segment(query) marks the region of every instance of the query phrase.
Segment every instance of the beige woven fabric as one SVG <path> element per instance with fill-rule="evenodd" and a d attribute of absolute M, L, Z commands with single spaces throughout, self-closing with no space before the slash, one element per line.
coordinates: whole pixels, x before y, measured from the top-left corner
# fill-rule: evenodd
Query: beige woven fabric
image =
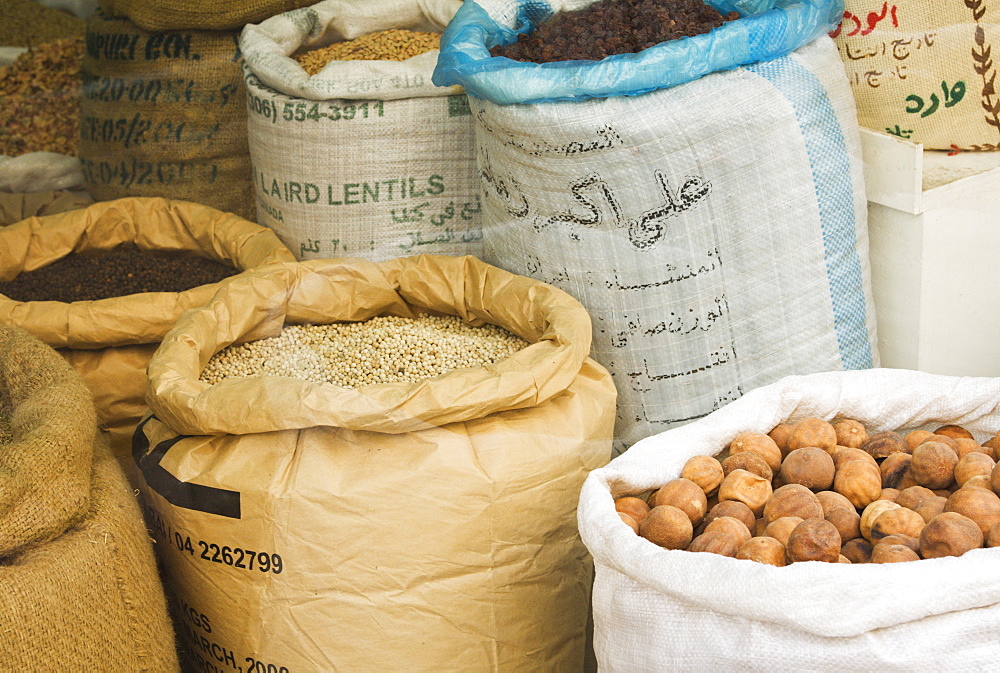
<path fill-rule="evenodd" d="M 0 413 L 11 423 L 13 439 L 0 445 L 0 613 L 4 629 L 0 644 L 0 671 L 56 671 L 70 666 L 84 670 L 169 672 L 178 670 L 172 630 L 149 539 L 140 512 L 121 471 L 105 445 L 95 438 L 95 413 L 88 391 L 79 376 L 55 351 L 22 329 L 0 325 Z"/>
<path fill-rule="evenodd" d="M 196 202 L 255 219 L 246 123 L 246 97 L 240 65 L 237 31 L 188 31 L 172 33 L 151 33 L 122 18 L 111 18 L 98 11 L 87 23 L 87 46 L 82 66 L 85 84 L 81 105 L 81 124 L 78 154 L 82 162 L 86 189 L 99 201 L 130 196 L 159 196 Z"/>

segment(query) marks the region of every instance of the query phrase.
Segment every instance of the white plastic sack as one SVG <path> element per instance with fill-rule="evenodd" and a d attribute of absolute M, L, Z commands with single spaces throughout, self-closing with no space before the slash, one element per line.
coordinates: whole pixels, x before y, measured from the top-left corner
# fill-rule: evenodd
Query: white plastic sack
<path fill-rule="evenodd" d="M 593 604 L 596 654 L 602 673 L 684 670 L 695 671 L 973 671 L 995 670 L 1000 659 L 1000 582 L 996 573 L 1000 556 L 999 549 L 977 549 L 963 555 L 905 563 L 856 565 L 801 562 L 782 568 L 710 554 L 663 549 L 635 535 L 616 515 L 612 498 L 656 487 L 676 477 L 690 456 L 718 454 L 736 434 L 746 431 L 766 432 L 779 423 L 808 416 L 853 418 L 865 424 L 869 431 L 931 429 L 950 422 L 964 426 L 981 442 L 1000 431 L 1000 378 L 949 377 L 902 370 L 879 369 L 855 372 L 834 372 L 789 377 L 756 390 L 700 421 L 644 439 L 603 468 L 591 472 L 582 489 L 578 517 L 581 534 L 596 563 Z"/>
<path fill-rule="evenodd" d="M 853 99 L 833 42 L 824 36 L 785 57 L 706 75 L 689 83 L 644 94 L 578 101 L 504 106 L 472 98 L 483 187 L 484 259 L 493 265 L 554 284 L 581 301 L 594 319 L 593 356 L 614 374 L 619 393 L 616 449 L 620 451 L 642 438 L 703 416 L 759 386 L 769 384 L 786 375 L 877 366 L 860 139 Z"/>
<path fill-rule="evenodd" d="M 482 256 L 482 237 L 478 178 L 475 166 L 474 125 L 462 87 L 434 87 L 430 80 L 438 50 L 402 61 L 333 61 L 311 78 L 288 54 L 392 28 L 439 32 L 462 3 L 458 0 L 393 0 L 375 5 L 357 0 L 326 0 L 311 7 L 286 12 L 244 29 L 240 40 L 248 95 L 248 134 L 258 208 L 258 221 L 274 230 L 300 260 L 352 256 L 378 261 L 422 253 Z"/>
<path fill-rule="evenodd" d="M 84 188 L 84 178 L 81 161 L 77 158 L 53 152 L 39 151 L 25 154 L 15 157 L 0 155 L 0 191 L 22 193 L 62 190 L 79 190 Z"/>

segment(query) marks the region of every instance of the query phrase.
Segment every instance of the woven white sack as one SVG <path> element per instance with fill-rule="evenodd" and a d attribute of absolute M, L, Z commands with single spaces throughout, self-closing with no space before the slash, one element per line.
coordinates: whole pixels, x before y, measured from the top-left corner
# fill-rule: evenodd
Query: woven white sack
<path fill-rule="evenodd" d="M 0 155 L 0 191 L 7 192 L 24 193 L 57 190 L 66 190 L 83 189 L 85 181 L 81 162 L 78 158 L 54 152 L 38 151 L 14 157 Z"/>
<path fill-rule="evenodd" d="M 710 554 L 663 549 L 639 537 L 621 523 L 612 505 L 615 497 L 656 487 L 678 476 L 685 461 L 693 455 L 715 455 L 740 431 L 766 432 L 779 423 L 809 416 L 855 418 L 871 431 L 934 428 L 947 423 L 961 424 L 981 442 L 1000 431 L 1000 378 L 949 377 L 902 370 L 878 369 L 854 372 L 833 372 L 788 377 L 752 392 L 701 420 L 642 440 L 605 467 L 591 472 L 583 487 L 577 515 L 581 534 L 596 563 L 593 601 L 595 650 L 602 673 L 632 673 L 674 671 L 995 671 L 1000 660 L 1000 549 L 977 549 L 960 556 L 904 563 L 854 565 L 802 562 L 782 568 Z"/>
<path fill-rule="evenodd" d="M 461 4 L 460 0 L 391 0 L 377 4 L 359 0 L 326 0 L 310 7 L 291 11 L 245 27 L 240 40 L 248 93 L 248 134 L 260 223 L 273 229 L 300 260 L 353 256 L 379 261 L 420 253 L 482 256 L 479 184 L 475 167 L 474 129 L 468 104 L 460 86 L 436 87 L 430 81 L 438 53 L 437 49 L 403 61 L 333 61 L 311 78 L 289 54 L 392 28 L 440 32 Z"/>
<path fill-rule="evenodd" d="M 620 451 L 642 438 L 700 417 L 755 388 L 787 375 L 877 366 L 860 139 L 853 99 L 835 45 L 825 36 L 783 58 L 711 74 L 685 84 L 640 95 L 555 103 L 503 106 L 480 100 L 470 101 L 476 121 L 478 159 L 484 188 L 483 219 L 485 261 L 557 285 L 586 306 L 594 321 L 593 357 L 614 374 L 619 393 L 616 448 Z"/>

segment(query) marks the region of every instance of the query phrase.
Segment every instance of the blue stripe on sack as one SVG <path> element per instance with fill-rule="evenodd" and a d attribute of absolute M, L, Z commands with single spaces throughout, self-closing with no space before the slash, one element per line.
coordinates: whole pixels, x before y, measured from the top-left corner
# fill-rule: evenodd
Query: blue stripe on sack
<path fill-rule="evenodd" d="M 864 369 L 873 367 L 873 355 L 867 325 L 866 295 L 862 279 L 861 262 L 856 246 L 857 239 L 851 166 L 840 124 L 822 84 L 816 76 L 791 57 L 781 58 L 751 65 L 745 68 L 764 78 L 791 103 L 798 121 L 809 159 L 819 210 L 825 260 L 833 307 L 835 331 L 844 369 Z"/>

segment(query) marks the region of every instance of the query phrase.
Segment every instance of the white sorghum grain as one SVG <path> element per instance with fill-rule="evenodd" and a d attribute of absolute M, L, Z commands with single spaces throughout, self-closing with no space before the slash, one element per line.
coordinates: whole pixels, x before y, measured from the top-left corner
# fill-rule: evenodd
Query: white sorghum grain
<path fill-rule="evenodd" d="M 320 325 L 289 325 L 284 327 L 280 335 L 225 348 L 214 355 L 201 373 L 200 380 L 212 384 L 228 378 L 264 375 L 289 377 L 353 388 L 383 383 L 417 382 L 457 369 L 482 366 L 503 359 L 530 344 L 498 326 L 471 327 L 456 316 L 423 316 L 416 318 L 382 316 L 361 322 Z"/>

